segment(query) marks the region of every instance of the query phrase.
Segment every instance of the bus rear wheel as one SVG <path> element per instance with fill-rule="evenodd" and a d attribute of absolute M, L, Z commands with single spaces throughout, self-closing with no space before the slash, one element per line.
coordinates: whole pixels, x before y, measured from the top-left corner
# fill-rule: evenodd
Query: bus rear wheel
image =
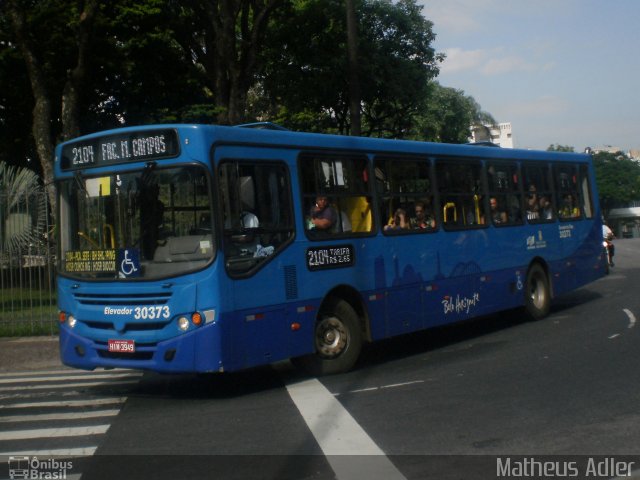
<path fill-rule="evenodd" d="M 314 332 L 314 341 L 315 353 L 295 359 L 294 363 L 300 366 L 313 375 L 326 375 L 345 372 L 351 369 L 359 357 L 362 345 L 362 335 L 357 314 L 349 303 L 340 299 L 334 299 L 327 302 L 320 311 Z"/>
<path fill-rule="evenodd" d="M 525 287 L 525 310 L 528 317 L 533 320 L 538 320 L 547 316 L 550 310 L 551 296 L 549 282 L 547 275 L 543 268 L 539 264 L 535 264 L 528 270 Z"/>

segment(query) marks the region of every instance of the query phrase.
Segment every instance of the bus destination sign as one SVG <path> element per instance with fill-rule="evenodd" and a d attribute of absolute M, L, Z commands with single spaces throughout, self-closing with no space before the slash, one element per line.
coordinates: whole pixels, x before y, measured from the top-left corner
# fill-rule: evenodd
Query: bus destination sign
<path fill-rule="evenodd" d="M 124 133 L 74 142 L 63 146 L 61 157 L 61 169 L 70 170 L 103 165 L 121 163 L 131 161 L 142 161 L 174 157 L 179 154 L 179 143 L 177 133 L 174 129 L 164 129 L 160 130 L 149 130 Z"/>
<path fill-rule="evenodd" d="M 316 270 L 336 268 L 353 266 L 355 263 L 354 249 L 352 245 L 342 245 L 340 246 L 332 246 L 314 247 L 306 249 L 306 261 L 308 269 L 312 271 Z"/>
<path fill-rule="evenodd" d="M 116 272 L 116 250 L 112 249 L 102 250 L 66 251 L 64 261 L 66 272 L 75 273 L 89 273 L 87 272 L 97 273 Z"/>

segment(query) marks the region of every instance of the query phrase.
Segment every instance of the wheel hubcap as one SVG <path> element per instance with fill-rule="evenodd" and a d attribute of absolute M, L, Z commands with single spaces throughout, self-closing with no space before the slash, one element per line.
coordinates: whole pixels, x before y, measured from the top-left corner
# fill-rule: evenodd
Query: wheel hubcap
<path fill-rule="evenodd" d="M 330 317 L 324 319 L 318 324 L 316 332 L 316 347 L 319 354 L 326 358 L 332 358 L 341 354 L 346 347 L 348 339 L 348 333 L 343 323 L 337 317 Z"/>

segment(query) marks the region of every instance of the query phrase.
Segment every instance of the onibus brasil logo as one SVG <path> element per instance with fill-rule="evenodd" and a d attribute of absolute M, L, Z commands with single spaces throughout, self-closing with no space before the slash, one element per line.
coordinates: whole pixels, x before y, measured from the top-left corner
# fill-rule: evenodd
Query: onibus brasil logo
<path fill-rule="evenodd" d="M 52 459 L 48 459 L 40 460 L 36 457 L 22 456 L 10 456 L 8 460 L 9 470 L 9 476 L 11 480 L 24 479 L 59 480 L 63 480 L 67 478 L 67 471 L 72 469 L 73 465 L 71 461 L 64 461 Z"/>

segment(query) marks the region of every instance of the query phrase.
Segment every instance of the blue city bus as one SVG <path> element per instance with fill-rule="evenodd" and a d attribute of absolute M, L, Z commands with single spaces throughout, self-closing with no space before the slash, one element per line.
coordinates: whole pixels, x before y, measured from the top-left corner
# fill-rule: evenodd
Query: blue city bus
<path fill-rule="evenodd" d="M 343 372 L 353 367 L 365 343 L 519 307 L 532 320 L 547 316 L 552 298 L 594 281 L 607 272 L 602 247 L 601 217 L 592 163 L 589 155 L 290 132 L 280 128 L 251 128 L 204 125 L 155 125 L 112 130 L 89 135 L 58 145 L 54 158 L 58 194 L 60 346 L 63 364 L 84 369 L 121 367 L 166 372 L 228 372 L 288 359 L 315 374 Z"/>

